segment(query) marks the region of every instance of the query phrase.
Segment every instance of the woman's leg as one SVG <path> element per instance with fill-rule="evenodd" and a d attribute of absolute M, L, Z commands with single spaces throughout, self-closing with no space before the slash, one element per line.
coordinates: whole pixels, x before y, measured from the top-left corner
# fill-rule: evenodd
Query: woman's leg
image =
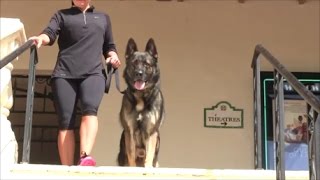
<path fill-rule="evenodd" d="M 98 121 L 97 114 L 102 98 L 104 94 L 105 82 L 105 78 L 98 76 L 91 76 L 82 81 L 80 88 L 80 100 L 82 107 L 82 111 L 83 115 L 81 121 L 80 132 L 80 157 L 83 155 L 87 155 L 91 154 L 95 141 L 98 129 Z"/>
<path fill-rule="evenodd" d="M 59 125 L 58 142 L 58 147 L 60 159 L 62 165 L 74 165 L 75 140 L 74 128 L 75 122 L 76 109 L 77 95 L 76 81 L 73 81 L 60 78 L 54 78 L 52 81 L 52 90 L 54 97 L 54 103 L 56 111 L 58 115 Z"/>
<path fill-rule="evenodd" d="M 85 152 L 87 154 L 91 154 L 92 149 L 94 145 L 98 129 L 98 121 L 97 116 L 90 115 L 84 116 L 83 116 L 81 120 L 80 133 L 80 157 L 81 156 L 85 154 L 81 154 L 81 153 Z"/>
<path fill-rule="evenodd" d="M 68 165 L 70 166 L 74 164 L 74 160 L 75 144 L 74 130 L 59 130 L 58 137 L 58 147 L 61 163 L 63 165 Z"/>

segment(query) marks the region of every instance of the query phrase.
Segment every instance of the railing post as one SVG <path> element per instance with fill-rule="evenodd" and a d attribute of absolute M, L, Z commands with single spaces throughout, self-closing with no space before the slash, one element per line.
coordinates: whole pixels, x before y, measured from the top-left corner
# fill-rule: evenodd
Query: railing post
<path fill-rule="evenodd" d="M 309 169 L 309 179 L 312 180 L 318 180 L 320 175 L 320 151 L 320 123 L 319 119 L 320 119 L 319 113 L 318 113 L 314 110 L 313 110 L 309 104 L 307 104 L 308 120 L 308 149 Z"/>
<path fill-rule="evenodd" d="M 314 134 L 315 140 L 315 170 L 316 168 L 315 175 L 315 179 L 320 179 L 320 113 L 318 113 L 314 111 L 315 117 L 315 130 Z"/>
<path fill-rule="evenodd" d="M 255 52 L 254 56 L 255 64 L 253 64 L 253 68 L 254 70 L 253 74 L 254 80 L 253 78 L 254 94 L 254 142 L 254 161 L 255 169 L 262 169 L 262 143 L 261 116 L 261 101 L 260 72 L 260 62 L 258 59 L 258 52 Z"/>
<path fill-rule="evenodd" d="M 274 75 L 274 83 L 275 103 L 275 112 L 276 110 L 275 117 L 275 130 L 276 160 L 276 179 L 279 180 L 283 180 L 285 179 L 285 175 L 284 144 L 284 99 L 283 82 L 283 78 L 281 74 L 275 70 Z"/>
<path fill-rule="evenodd" d="M 22 162 L 20 163 L 29 163 L 30 159 L 31 136 L 32 132 L 32 124 L 33 106 L 34 94 L 35 74 L 35 68 L 38 61 L 36 46 L 32 46 L 30 50 L 29 72 L 28 79 L 27 99 L 26 108 L 25 121 L 24 132 L 23 149 Z"/>

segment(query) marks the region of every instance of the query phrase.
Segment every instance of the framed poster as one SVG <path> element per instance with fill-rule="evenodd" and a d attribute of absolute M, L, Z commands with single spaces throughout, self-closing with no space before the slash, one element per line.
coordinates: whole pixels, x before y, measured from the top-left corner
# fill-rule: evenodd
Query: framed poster
<path fill-rule="evenodd" d="M 307 120 L 308 122 L 307 115 L 307 107 L 305 101 L 301 100 L 284 100 L 284 128 L 285 126 L 284 133 L 284 141 L 287 143 L 293 143 L 300 144 L 304 143 L 307 144 L 308 129 Z"/>
<path fill-rule="evenodd" d="M 285 166 L 286 170 L 308 170 L 308 145 L 306 144 L 307 140 L 307 104 L 293 88 L 284 80 L 284 119 L 285 153 Z M 275 117 L 274 111 L 275 105 L 273 87 L 273 72 L 261 72 L 261 92 L 262 98 L 261 98 L 262 142 L 262 165 L 264 169 L 275 169 L 275 151 L 274 134 L 273 136 L 274 128 L 273 126 Z M 297 78 L 303 84 L 320 99 L 320 73 L 309 73 L 295 72 L 293 73 Z"/>

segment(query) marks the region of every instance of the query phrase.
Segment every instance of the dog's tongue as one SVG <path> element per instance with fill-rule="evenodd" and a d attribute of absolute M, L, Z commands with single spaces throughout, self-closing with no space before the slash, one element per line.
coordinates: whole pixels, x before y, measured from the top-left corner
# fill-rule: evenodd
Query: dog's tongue
<path fill-rule="evenodd" d="M 134 85 L 137 90 L 143 90 L 145 86 L 145 82 L 143 81 L 136 81 Z"/>

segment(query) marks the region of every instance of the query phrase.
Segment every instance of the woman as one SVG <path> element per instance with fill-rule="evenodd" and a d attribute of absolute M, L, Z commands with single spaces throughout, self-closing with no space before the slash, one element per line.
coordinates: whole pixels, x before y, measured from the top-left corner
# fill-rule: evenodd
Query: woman
<path fill-rule="evenodd" d="M 105 79 L 102 73 L 103 66 L 102 63 L 102 54 L 108 63 L 111 63 L 114 68 L 118 68 L 121 64 L 114 44 L 110 19 L 108 15 L 97 11 L 94 7 L 90 5 L 91 0 L 72 0 L 72 8 L 58 10 L 52 17 L 48 25 L 39 36 L 34 36 L 28 39 L 33 39 L 39 49 L 42 45 L 53 45 L 57 37 L 58 40 L 59 51 L 56 64 L 52 74 L 52 90 L 54 97 L 54 102 L 59 120 L 58 147 L 61 163 L 63 165 L 73 165 L 74 161 L 75 141 L 74 127 L 76 112 L 76 106 L 78 99 L 80 102 L 82 114 L 80 128 L 80 157 L 78 165 L 87 166 L 95 166 L 96 162 L 90 155 L 95 142 L 98 126 L 97 112 L 104 93 L 105 85 Z"/>

